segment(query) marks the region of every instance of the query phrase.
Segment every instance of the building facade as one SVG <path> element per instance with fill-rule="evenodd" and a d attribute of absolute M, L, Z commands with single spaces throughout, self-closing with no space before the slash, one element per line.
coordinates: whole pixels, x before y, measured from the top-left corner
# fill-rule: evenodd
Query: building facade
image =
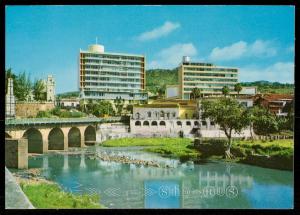
<path fill-rule="evenodd" d="M 144 101 L 148 99 L 147 93 L 145 91 L 145 57 L 141 55 L 136 55 L 104 52 L 104 46 L 96 44 L 97 45 L 90 45 L 88 51 L 80 50 L 79 59 L 79 88 L 81 97 L 89 99 L 96 99 L 113 100 L 117 98 L 133 101 L 133 100 Z"/>
<path fill-rule="evenodd" d="M 130 120 L 130 133 L 136 136 L 151 137 L 177 137 L 181 134 L 186 137 L 194 137 L 200 134 L 204 137 L 226 137 L 223 131 L 220 130 L 219 126 L 209 119 L 201 119 L 200 103 L 192 100 L 189 101 L 185 100 L 163 100 L 159 101 L 155 101 L 154 103 L 145 105 L 133 105 L 133 114 Z M 235 133 L 234 132 L 233 137 L 249 137 L 250 133 L 249 129 L 246 129 L 239 134 Z"/>
<path fill-rule="evenodd" d="M 238 83 L 238 68 L 231 68 L 216 66 L 210 63 L 203 63 L 191 62 L 188 57 L 183 57 L 183 61 L 178 68 L 179 90 L 179 97 L 182 99 L 190 99 L 190 95 L 192 91 L 192 89 L 197 87 L 201 89 L 204 96 L 217 95 L 222 95 L 222 89 L 224 86 L 228 86 L 231 94 L 235 94 L 234 89 L 234 85 Z"/>

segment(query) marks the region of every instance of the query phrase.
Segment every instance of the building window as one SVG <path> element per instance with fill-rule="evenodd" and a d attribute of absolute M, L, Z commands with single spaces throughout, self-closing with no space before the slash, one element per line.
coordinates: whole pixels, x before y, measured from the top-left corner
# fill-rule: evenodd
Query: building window
<path fill-rule="evenodd" d="M 205 126 L 207 125 L 206 121 L 202 121 L 202 125 Z"/>
<path fill-rule="evenodd" d="M 141 122 L 140 121 L 136 121 L 135 124 L 135 126 L 141 126 Z"/>
<path fill-rule="evenodd" d="M 210 123 L 211 126 L 214 126 L 215 124 L 212 120 Z"/>
<path fill-rule="evenodd" d="M 151 118 L 151 112 L 150 111 L 147 113 L 149 118 Z"/>
<path fill-rule="evenodd" d="M 149 126 L 149 121 L 144 121 L 143 124 L 143 126 Z"/>
<path fill-rule="evenodd" d="M 196 120 L 194 123 L 195 126 L 198 126 L 199 124 L 198 120 L 197 122 Z"/>
<path fill-rule="evenodd" d="M 187 126 L 191 126 L 191 122 L 189 121 L 187 121 L 186 124 Z"/>
<path fill-rule="evenodd" d="M 177 121 L 177 125 L 179 126 L 183 126 L 182 125 L 181 121 Z"/>
<path fill-rule="evenodd" d="M 157 126 L 157 122 L 156 121 L 152 121 L 151 126 Z"/>
<path fill-rule="evenodd" d="M 160 126 L 165 126 L 166 125 L 165 121 L 160 121 Z"/>

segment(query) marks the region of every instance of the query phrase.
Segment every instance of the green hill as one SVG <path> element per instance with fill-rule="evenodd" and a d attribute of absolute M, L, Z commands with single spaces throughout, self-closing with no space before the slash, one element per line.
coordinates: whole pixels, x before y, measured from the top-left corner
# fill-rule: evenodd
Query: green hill
<path fill-rule="evenodd" d="M 166 69 L 156 69 L 152 70 L 147 70 L 146 73 L 146 90 L 155 94 L 157 93 L 160 88 L 165 89 L 166 84 L 167 85 L 171 85 L 178 84 L 178 74 L 177 69 L 170 70 Z"/>

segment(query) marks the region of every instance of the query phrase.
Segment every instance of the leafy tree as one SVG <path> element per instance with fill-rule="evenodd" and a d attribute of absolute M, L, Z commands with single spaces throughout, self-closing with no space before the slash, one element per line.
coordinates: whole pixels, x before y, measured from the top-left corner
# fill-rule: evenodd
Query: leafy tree
<path fill-rule="evenodd" d="M 23 73 L 19 74 L 16 78 L 16 85 L 14 87 L 14 93 L 16 97 L 19 101 L 26 101 L 30 93 L 32 85 L 30 80 L 29 75 L 28 77 L 24 71 Z"/>
<path fill-rule="evenodd" d="M 40 79 L 35 81 L 33 87 L 33 91 L 34 99 L 37 101 L 45 101 L 46 99 L 46 86 L 45 86 L 43 81 Z"/>
<path fill-rule="evenodd" d="M 260 135 L 269 136 L 269 135 L 278 131 L 278 122 L 276 119 L 275 115 L 269 112 L 268 109 L 265 108 L 261 106 L 256 107 L 258 108 L 253 109 L 253 120 L 252 118 L 254 132 L 258 135 Z"/>
<path fill-rule="evenodd" d="M 162 85 L 164 86 L 159 87 L 157 91 L 159 97 L 162 98 L 164 97 L 166 88 L 166 85 Z"/>
<path fill-rule="evenodd" d="M 232 136 L 233 132 L 240 133 L 244 128 L 248 126 L 249 122 L 247 115 L 247 109 L 238 103 L 237 100 L 230 98 L 222 98 L 218 100 L 209 101 L 211 100 L 202 101 L 201 108 L 202 114 L 202 118 L 204 119 L 208 118 L 218 124 L 220 128 L 225 134 L 228 140 L 225 151 L 225 155 L 223 155 L 227 158 L 231 158 L 234 156 L 230 152 L 231 147 L 232 143 Z"/>
<path fill-rule="evenodd" d="M 119 115 L 121 115 L 125 102 L 125 100 L 123 99 L 120 98 L 122 97 L 118 97 L 114 100 L 114 104 L 116 108 L 118 116 Z"/>
<path fill-rule="evenodd" d="M 190 98 L 196 100 L 200 98 L 201 96 L 201 92 L 202 90 L 201 89 L 196 87 L 197 88 L 193 88 L 191 94 L 190 93 Z"/>
<path fill-rule="evenodd" d="M 242 85 L 239 83 L 238 83 L 234 85 L 234 92 L 235 90 L 238 94 L 239 96 L 239 94 L 242 89 Z"/>
<path fill-rule="evenodd" d="M 222 93 L 225 97 L 229 94 L 230 90 L 228 86 L 224 86 L 222 89 Z"/>

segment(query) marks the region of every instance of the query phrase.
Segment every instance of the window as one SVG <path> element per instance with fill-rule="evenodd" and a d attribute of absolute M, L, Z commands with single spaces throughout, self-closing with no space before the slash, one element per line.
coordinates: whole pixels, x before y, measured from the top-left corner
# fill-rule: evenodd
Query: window
<path fill-rule="evenodd" d="M 151 117 L 151 112 L 150 111 L 147 113 L 149 118 Z"/>
<path fill-rule="evenodd" d="M 165 121 L 160 121 L 160 126 L 165 126 L 166 125 Z"/>
<path fill-rule="evenodd" d="M 187 121 L 186 124 L 187 126 L 191 126 L 191 122 L 189 121 Z"/>

